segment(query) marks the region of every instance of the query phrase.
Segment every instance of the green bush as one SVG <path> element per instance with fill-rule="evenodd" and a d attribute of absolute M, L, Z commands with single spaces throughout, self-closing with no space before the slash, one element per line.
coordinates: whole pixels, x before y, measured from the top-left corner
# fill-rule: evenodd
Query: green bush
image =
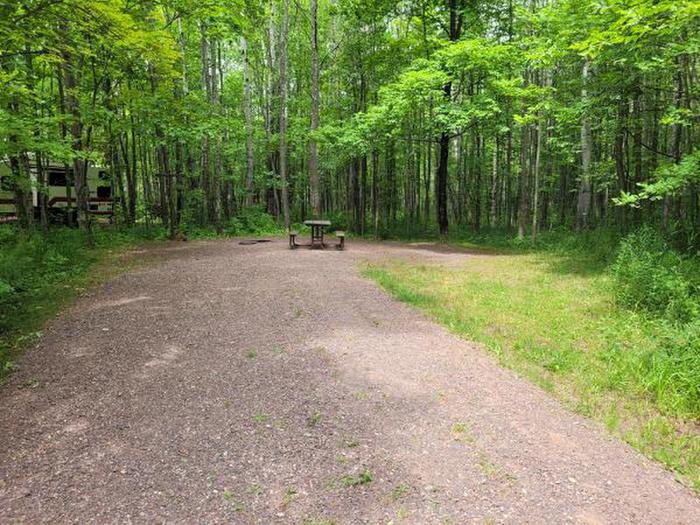
<path fill-rule="evenodd" d="M 614 278 L 614 291 L 616 300 L 621 306 L 647 312 L 653 316 L 667 319 L 673 322 L 686 323 L 696 318 L 700 312 L 700 304 L 697 288 L 687 275 L 686 262 L 677 252 L 673 251 L 661 235 L 649 227 L 645 227 L 628 236 L 621 242 L 617 258 L 612 267 Z"/>
<path fill-rule="evenodd" d="M 326 213 L 324 218 L 331 222 L 330 231 L 334 231 L 338 230 L 345 231 L 349 230 L 351 225 L 351 221 L 349 218 L 347 213 L 343 211 L 330 211 Z"/>
<path fill-rule="evenodd" d="M 655 345 L 637 349 L 624 356 L 629 374 L 635 376 L 646 392 L 650 394 L 663 409 L 671 413 L 689 414 L 695 417 L 700 413 L 700 295 L 692 276 L 698 272 L 697 262 L 674 251 L 664 237 L 650 227 L 645 227 L 626 237 L 621 243 L 616 260 L 612 267 L 615 299 L 620 306 L 641 312 L 647 316 L 649 325 L 655 334 Z"/>
<path fill-rule="evenodd" d="M 205 225 L 194 218 L 195 214 L 190 210 L 183 214 L 183 219 L 179 229 L 185 232 L 191 239 L 214 238 L 221 236 L 268 236 L 284 234 L 284 228 L 275 221 L 274 217 L 265 211 L 263 207 L 254 206 L 241 209 L 235 216 L 223 224 L 220 231 L 209 225 Z"/>
<path fill-rule="evenodd" d="M 660 338 L 660 344 L 663 351 L 651 353 L 647 362 L 647 378 L 652 389 L 659 399 L 664 400 L 667 407 L 670 411 L 689 414 L 696 417 L 700 414 L 700 320 L 682 326 L 672 325 L 666 325 Z"/>
<path fill-rule="evenodd" d="M 13 295 L 15 291 L 13 287 L 8 283 L 0 279 L 0 305 L 5 301 L 9 300 L 12 295 Z"/>
<path fill-rule="evenodd" d="M 249 207 L 241 210 L 229 223 L 224 229 L 224 232 L 229 235 L 272 235 L 279 234 L 283 230 L 275 221 L 273 217 L 260 207 Z"/>

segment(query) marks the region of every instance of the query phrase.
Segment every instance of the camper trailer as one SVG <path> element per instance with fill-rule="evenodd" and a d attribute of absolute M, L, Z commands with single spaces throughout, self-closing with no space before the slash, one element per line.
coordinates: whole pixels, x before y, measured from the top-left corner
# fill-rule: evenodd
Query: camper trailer
<path fill-rule="evenodd" d="M 44 167 L 46 185 L 44 190 L 47 197 L 47 204 L 50 217 L 57 222 L 66 222 L 69 213 L 75 214 L 76 201 L 75 196 L 75 188 L 67 182 L 72 179 L 73 168 L 60 164 L 51 162 Z M 111 218 L 113 214 L 113 201 L 112 188 L 109 174 L 104 169 L 94 166 L 87 166 L 87 181 L 89 193 L 89 210 L 91 214 Z M 2 159 L 0 163 L 0 221 L 16 218 L 16 213 L 15 197 L 11 181 L 12 173 L 8 159 Z M 39 189 L 33 183 L 32 194 L 32 203 L 36 215 L 39 215 L 38 202 L 38 195 Z M 30 166 L 32 181 L 36 182 L 37 174 L 35 161 L 30 158 Z"/>

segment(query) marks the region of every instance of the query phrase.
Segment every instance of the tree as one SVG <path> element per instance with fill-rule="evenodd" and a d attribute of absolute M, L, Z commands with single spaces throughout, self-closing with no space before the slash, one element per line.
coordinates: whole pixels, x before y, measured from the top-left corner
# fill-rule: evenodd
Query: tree
<path fill-rule="evenodd" d="M 279 63 L 280 79 L 279 132 L 279 166 L 281 185 L 281 194 L 282 206 L 285 228 L 290 229 L 289 198 L 287 180 L 287 67 L 287 57 L 289 14 L 289 0 L 283 0 L 282 28 L 280 38 L 280 52 Z"/>
<path fill-rule="evenodd" d="M 318 15 L 317 0 L 311 0 L 311 118 L 309 144 L 309 177 L 311 206 L 315 216 L 320 217 L 322 212 L 321 207 L 320 183 L 318 171 L 317 146 L 315 134 L 319 125 L 320 97 L 318 53 Z"/>
<path fill-rule="evenodd" d="M 448 172 L 450 141 L 449 131 L 443 130 L 440 135 L 439 144 L 439 159 L 437 171 L 436 186 L 437 217 L 440 235 L 446 235 L 448 232 L 447 191 L 448 181 Z M 448 37 L 451 42 L 455 42 L 459 40 L 462 31 L 463 13 L 463 4 L 457 0 L 447 0 L 449 16 L 449 22 Z M 452 82 L 447 82 L 443 88 L 445 97 L 449 100 L 452 95 Z"/>
<path fill-rule="evenodd" d="M 248 206 L 253 205 L 254 187 L 254 160 L 253 137 L 252 103 L 249 71 L 249 66 L 247 42 L 246 37 L 240 36 L 240 45 L 242 57 L 243 69 L 244 101 L 245 126 L 246 132 L 246 202 Z"/>

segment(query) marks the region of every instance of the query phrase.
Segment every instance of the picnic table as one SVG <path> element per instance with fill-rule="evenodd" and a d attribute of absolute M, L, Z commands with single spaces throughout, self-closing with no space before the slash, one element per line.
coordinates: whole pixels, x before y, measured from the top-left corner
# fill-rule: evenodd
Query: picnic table
<path fill-rule="evenodd" d="M 324 228 L 325 228 L 331 225 L 331 222 L 327 220 L 305 220 L 304 224 L 311 227 L 311 249 L 317 246 L 320 248 L 325 248 L 324 239 Z M 318 241 L 318 245 L 316 244 Z"/>

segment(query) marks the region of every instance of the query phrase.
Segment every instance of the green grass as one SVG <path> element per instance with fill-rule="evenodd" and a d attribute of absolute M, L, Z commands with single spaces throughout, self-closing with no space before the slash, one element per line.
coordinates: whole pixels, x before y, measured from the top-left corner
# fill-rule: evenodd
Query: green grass
<path fill-rule="evenodd" d="M 238 512 L 242 512 L 244 509 L 243 503 L 237 500 L 236 499 L 234 494 L 230 490 L 225 490 L 222 495 L 224 500 L 232 506 L 234 511 Z"/>
<path fill-rule="evenodd" d="M 341 484 L 345 487 L 353 487 L 366 484 L 372 482 L 372 475 L 368 470 L 364 470 L 364 471 L 356 475 L 347 475 L 341 478 Z"/>
<path fill-rule="evenodd" d="M 400 483 L 393 488 L 390 494 L 390 496 L 393 501 L 397 501 L 404 498 L 408 493 L 410 489 L 409 485 L 405 483 Z"/>
<path fill-rule="evenodd" d="M 307 418 L 307 426 L 311 428 L 316 427 L 320 422 L 322 418 L 322 414 L 317 412 Z"/>
<path fill-rule="evenodd" d="M 264 423 L 268 422 L 271 418 L 272 417 L 268 414 L 256 414 L 252 416 L 252 420 L 257 423 Z"/>
<path fill-rule="evenodd" d="M 669 328 L 665 323 L 617 306 L 613 299 L 611 274 L 605 269 L 616 251 L 606 246 L 598 252 L 574 247 L 558 240 L 550 245 L 544 243 L 538 249 L 504 242 L 486 247 L 492 253 L 472 256 L 460 267 L 412 264 L 394 261 L 368 266 L 364 272 L 401 301 L 416 306 L 460 336 L 483 344 L 497 356 L 502 365 L 512 369 L 554 395 L 575 411 L 603 422 L 610 431 L 683 476 L 700 492 L 700 411 L 686 388 L 675 388 L 684 371 L 683 362 L 669 362 L 668 355 Z"/>
<path fill-rule="evenodd" d="M 288 507 L 293 501 L 297 499 L 298 495 L 298 491 L 294 487 L 290 487 L 286 489 L 286 490 L 283 496 L 281 506 L 284 508 Z"/>

